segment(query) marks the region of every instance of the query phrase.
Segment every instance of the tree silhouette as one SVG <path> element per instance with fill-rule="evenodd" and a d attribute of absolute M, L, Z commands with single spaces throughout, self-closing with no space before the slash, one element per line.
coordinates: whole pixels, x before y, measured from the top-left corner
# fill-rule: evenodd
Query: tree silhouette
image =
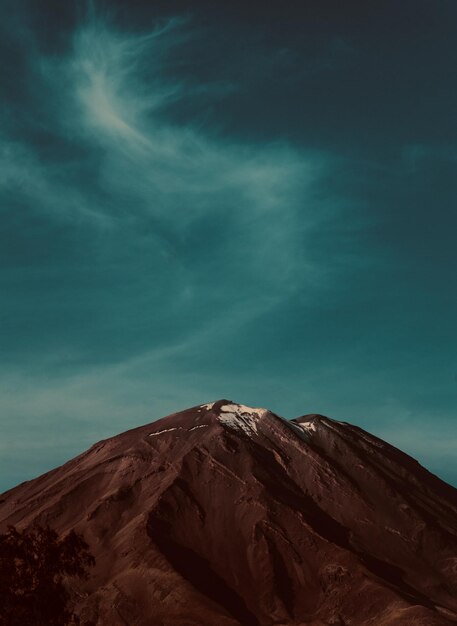
<path fill-rule="evenodd" d="M 87 569 L 95 564 L 95 560 L 88 550 L 88 546 L 83 537 L 72 531 L 60 540 L 55 531 L 47 527 L 36 526 L 19 532 L 14 526 L 9 526 L 7 532 L 0 536 L 0 626 L 65 626 L 79 623 L 78 619 L 68 607 L 70 597 L 63 580 L 69 576 L 87 580 L 88 574 Z"/>

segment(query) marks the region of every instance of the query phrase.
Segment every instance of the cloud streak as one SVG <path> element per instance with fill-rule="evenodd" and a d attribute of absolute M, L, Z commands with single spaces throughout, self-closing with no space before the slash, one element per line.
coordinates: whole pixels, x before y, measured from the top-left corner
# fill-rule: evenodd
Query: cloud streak
<path fill-rule="evenodd" d="M 329 168 L 329 157 L 295 148 L 286 143 L 242 144 L 195 127 L 192 122 L 176 124 L 166 115 L 169 103 L 193 98 L 193 86 L 173 79 L 167 58 L 176 47 L 183 47 L 189 36 L 189 25 L 179 18 L 168 19 L 148 33 L 125 33 L 92 12 L 89 20 L 77 29 L 70 53 L 60 61 L 41 59 L 40 67 L 50 93 L 60 92 L 61 111 L 55 127 L 64 139 L 92 155 L 94 173 L 90 184 L 81 186 L 68 167 L 57 169 L 58 182 L 43 180 L 39 171 L 29 170 L 35 181 L 34 196 L 49 208 L 59 204 L 62 212 L 79 210 L 83 216 L 94 215 L 101 224 L 132 240 L 141 230 L 144 246 L 156 249 L 147 271 L 164 276 L 156 296 L 169 303 L 174 297 L 190 308 L 197 299 L 208 298 L 208 323 L 229 324 L 233 315 L 255 315 L 297 290 L 323 279 L 319 266 L 308 258 L 307 249 L 313 232 L 334 217 L 336 211 L 321 198 L 317 203 L 313 197 L 313 186 Z M 211 84 L 204 87 L 210 98 Z"/>

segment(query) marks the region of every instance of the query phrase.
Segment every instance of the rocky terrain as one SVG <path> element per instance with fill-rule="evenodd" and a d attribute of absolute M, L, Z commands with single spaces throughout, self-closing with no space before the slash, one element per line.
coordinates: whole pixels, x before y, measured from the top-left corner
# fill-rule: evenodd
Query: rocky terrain
<path fill-rule="evenodd" d="M 457 491 L 421 467 L 414 459 L 358 428 L 320 415 L 308 415 L 289 421 L 268 411 L 223 401 L 195 407 L 95 444 L 85 453 L 37 479 L 21 484 L 0 497 L 0 530 L 12 523 L 21 528 L 34 522 L 48 524 L 62 534 L 72 529 L 83 533 L 97 562 L 90 579 L 72 588 L 82 625 L 91 621 L 100 626 L 227 626 L 308 625 L 443 626 L 457 623 Z"/>

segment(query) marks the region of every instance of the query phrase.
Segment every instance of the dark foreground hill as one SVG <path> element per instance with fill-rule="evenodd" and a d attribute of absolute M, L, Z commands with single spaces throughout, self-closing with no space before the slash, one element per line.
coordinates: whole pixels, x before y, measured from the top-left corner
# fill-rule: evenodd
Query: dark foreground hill
<path fill-rule="evenodd" d="M 318 415 L 308 415 L 289 422 L 264 409 L 254 409 L 223 400 L 213 404 L 198 406 L 101 442 L 63 466 L 7 492 L 0 499 L 0 531 L 9 523 L 22 527 L 38 521 L 64 533 L 72 528 L 83 533 L 97 561 L 90 580 L 72 589 L 82 623 L 92 621 L 101 626 L 230 626 L 305 625 L 443 626 L 457 623 L 457 491 L 422 468 L 416 461 L 386 443 L 353 426 Z"/>

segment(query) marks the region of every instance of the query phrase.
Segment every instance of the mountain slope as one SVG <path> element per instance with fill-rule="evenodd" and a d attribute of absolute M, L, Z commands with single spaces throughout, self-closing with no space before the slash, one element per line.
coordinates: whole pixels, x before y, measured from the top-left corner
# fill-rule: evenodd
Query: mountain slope
<path fill-rule="evenodd" d="M 74 528 L 85 535 L 98 562 L 90 580 L 74 589 L 82 622 L 92 620 L 100 626 L 172 626 L 361 625 L 443 625 L 457 623 L 457 491 L 433 476 L 407 455 L 358 428 L 316 414 L 287 421 L 264 409 L 254 409 L 222 400 L 216 403 L 195 407 L 96 444 L 90 450 L 57 469 L 7 492 L 0 499 L 0 524 L 26 525 L 36 521 L 64 532 Z"/>

